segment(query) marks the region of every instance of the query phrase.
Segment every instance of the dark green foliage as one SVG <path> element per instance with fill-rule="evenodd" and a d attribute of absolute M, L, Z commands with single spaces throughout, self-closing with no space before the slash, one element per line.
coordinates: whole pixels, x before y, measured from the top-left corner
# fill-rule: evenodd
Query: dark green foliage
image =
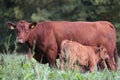
<path fill-rule="evenodd" d="M 14 47 L 14 45 L 13 44 L 15 40 L 15 33 L 11 30 L 8 29 L 5 23 L 8 21 L 17 22 L 22 19 L 30 22 L 34 21 L 38 21 L 55 20 L 60 20 L 77 21 L 91 21 L 102 20 L 106 20 L 111 22 L 118 25 L 116 25 L 117 29 L 117 34 L 118 44 L 116 45 L 120 45 L 120 29 L 119 25 L 120 19 L 120 4 L 119 0 L 0 0 L 0 51 L 3 51 L 4 47 L 5 47 L 4 42 L 5 44 L 6 40 L 10 34 L 13 35 L 12 38 L 11 42 L 13 49 Z"/>

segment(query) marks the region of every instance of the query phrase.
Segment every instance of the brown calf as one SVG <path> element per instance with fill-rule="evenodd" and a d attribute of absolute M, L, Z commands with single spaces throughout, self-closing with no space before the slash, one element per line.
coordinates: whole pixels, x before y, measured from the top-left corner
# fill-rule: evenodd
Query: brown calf
<path fill-rule="evenodd" d="M 96 66 L 98 61 L 101 59 L 103 59 L 103 60 L 110 57 L 109 56 L 107 53 L 107 51 L 105 47 L 101 45 L 100 47 L 90 46 L 85 46 L 79 43 L 67 40 L 63 40 L 61 44 L 61 48 L 60 61 L 60 68 L 63 69 L 65 61 L 65 58 L 68 62 L 68 66 L 73 69 L 74 69 L 74 65 L 76 61 L 78 62 L 79 66 L 89 67 L 88 68 L 91 73 L 93 71 L 95 66 Z M 82 69 L 81 67 L 78 68 Z"/>

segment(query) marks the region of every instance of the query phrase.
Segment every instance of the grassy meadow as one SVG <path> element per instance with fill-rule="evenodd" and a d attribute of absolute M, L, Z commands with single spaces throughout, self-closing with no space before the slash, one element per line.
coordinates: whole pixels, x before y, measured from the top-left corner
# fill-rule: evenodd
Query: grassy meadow
<path fill-rule="evenodd" d="M 59 59 L 57 60 L 57 64 L 58 68 L 51 69 L 48 64 L 42 64 L 38 63 L 35 59 L 27 57 L 25 56 L 27 55 L 20 54 L 16 52 L 17 47 L 18 47 L 15 41 L 14 45 L 15 43 L 15 49 L 11 55 L 9 51 L 10 43 L 10 39 L 8 39 L 8 42 L 4 45 L 6 46 L 4 54 L 0 54 L 0 80 L 120 80 L 120 58 L 119 60 L 119 64 L 118 71 L 116 72 L 112 72 L 108 71 L 107 67 L 103 72 L 98 72 L 96 68 L 95 68 L 94 72 L 90 73 L 80 73 L 78 69 L 72 70 L 68 69 L 64 70 L 60 70 L 59 67 Z M 34 47 L 31 53 L 34 53 Z"/>
<path fill-rule="evenodd" d="M 120 80 L 120 66 L 117 72 L 110 72 L 106 69 L 102 72 L 98 72 L 95 67 L 95 69 L 94 72 L 90 73 L 80 73 L 77 69 L 73 71 L 68 69 L 66 70 L 59 70 L 58 68 L 52 69 L 50 69 L 48 64 L 46 64 L 44 65 L 37 62 L 33 58 L 29 59 L 23 55 L 11 54 L 13 55 L 7 54 L 0 54 L 0 80 Z M 59 65 L 59 60 L 57 60 L 57 65 Z M 119 67 L 120 65 L 120 59 L 119 61 Z"/>

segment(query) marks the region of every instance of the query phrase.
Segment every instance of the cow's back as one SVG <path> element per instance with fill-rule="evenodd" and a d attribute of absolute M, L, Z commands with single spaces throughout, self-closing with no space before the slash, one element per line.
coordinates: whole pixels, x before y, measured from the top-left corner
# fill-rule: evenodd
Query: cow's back
<path fill-rule="evenodd" d="M 53 29 L 57 44 L 58 44 L 58 48 L 59 47 L 62 40 L 66 39 L 76 41 L 82 44 L 88 45 L 91 46 L 98 45 L 102 44 L 103 45 L 107 48 L 109 52 L 113 52 L 114 47 L 116 47 L 116 34 L 114 29 L 109 26 L 111 25 L 107 23 L 109 22 L 102 22 L 104 21 L 100 22 L 101 21 L 95 22 L 69 22 L 63 21 L 61 22 L 57 21 L 59 22 L 54 21 L 56 22 L 52 21 L 54 22 L 48 22 L 49 26 L 51 26 Z"/>

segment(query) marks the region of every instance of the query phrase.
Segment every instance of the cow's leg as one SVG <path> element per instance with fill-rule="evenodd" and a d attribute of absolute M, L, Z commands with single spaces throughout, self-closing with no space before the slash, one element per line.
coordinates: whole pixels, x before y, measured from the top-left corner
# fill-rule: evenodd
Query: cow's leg
<path fill-rule="evenodd" d="M 90 66 L 89 71 L 90 73 L 93 72 L 95 66 Z"/>
<path fill-rule="evenodd" d="M 93 60 L 94 61 L 90 61 L 89 70 L 89 72 L 93 72 L 94 69 L 97 64 L 97 61 Z"/>
<path fill-rule="evenodd" d="M 83 73 L 86 72 L 85 67 L 87 66 L 79 65 L 78 66 L 79 71 Z"/>
<path fill-rule="evenodd" d="M 45 60 L 43 55 L 41 54 L 43 53 L 35 53 L 33 56 L 33 58 L 37 60 L 39 62 L 44 64 L 48 62 L 49 61 Z"/>
<path fill-rule="evenodd" d="M 48 60 L 50 68 L 51 67 L 52 68 L 56 67 L 56 62 L 57 54 L 57 50 L 51 49 L 50 48 L 47 52 L 46 56 Z"/>
<path fill-rule="evenodd" d="M 69 65 L 67 66 L 71 68 L 70 69 L 74 70 L 75 66 L 74 68 L 74 64 L 76 61 L 76 57 L 73 57 L 71 56 L 68 62 Z"/>
<path fill-rule="evenodd" d="M 97 64 L 97 70 L 99 71 L 103 71 L 105 68 L 105 64 L 103 59 L 100 59 Z"/>
<path fill-rule="evenodd" d="M 96 64 L 95 60 L 94 62 L 90 62 L 89 71 L 89 72 L 93 72 L 94 68 Z"/>
<path fill-rule="evenodd" d="M 112 57 L 105 59 L 106 64 L 109 70 L 111 71 L 115 71 L 115 65 L 114 58 Z"/>
<path fill-rule="evenodd" d="M 97 61 L 96 57 L 92 56 L 89 57 L 91 57 L 89 63 L 89 72 L 93 72 L 94 68 L 97 64 L 98 60 Z"/>
<path fill-rule="evenodd" d="M 118 68 L 118 55 L 117 48 L 115 48 L 114 53 L 115 67 L 117 71 Z"/>

